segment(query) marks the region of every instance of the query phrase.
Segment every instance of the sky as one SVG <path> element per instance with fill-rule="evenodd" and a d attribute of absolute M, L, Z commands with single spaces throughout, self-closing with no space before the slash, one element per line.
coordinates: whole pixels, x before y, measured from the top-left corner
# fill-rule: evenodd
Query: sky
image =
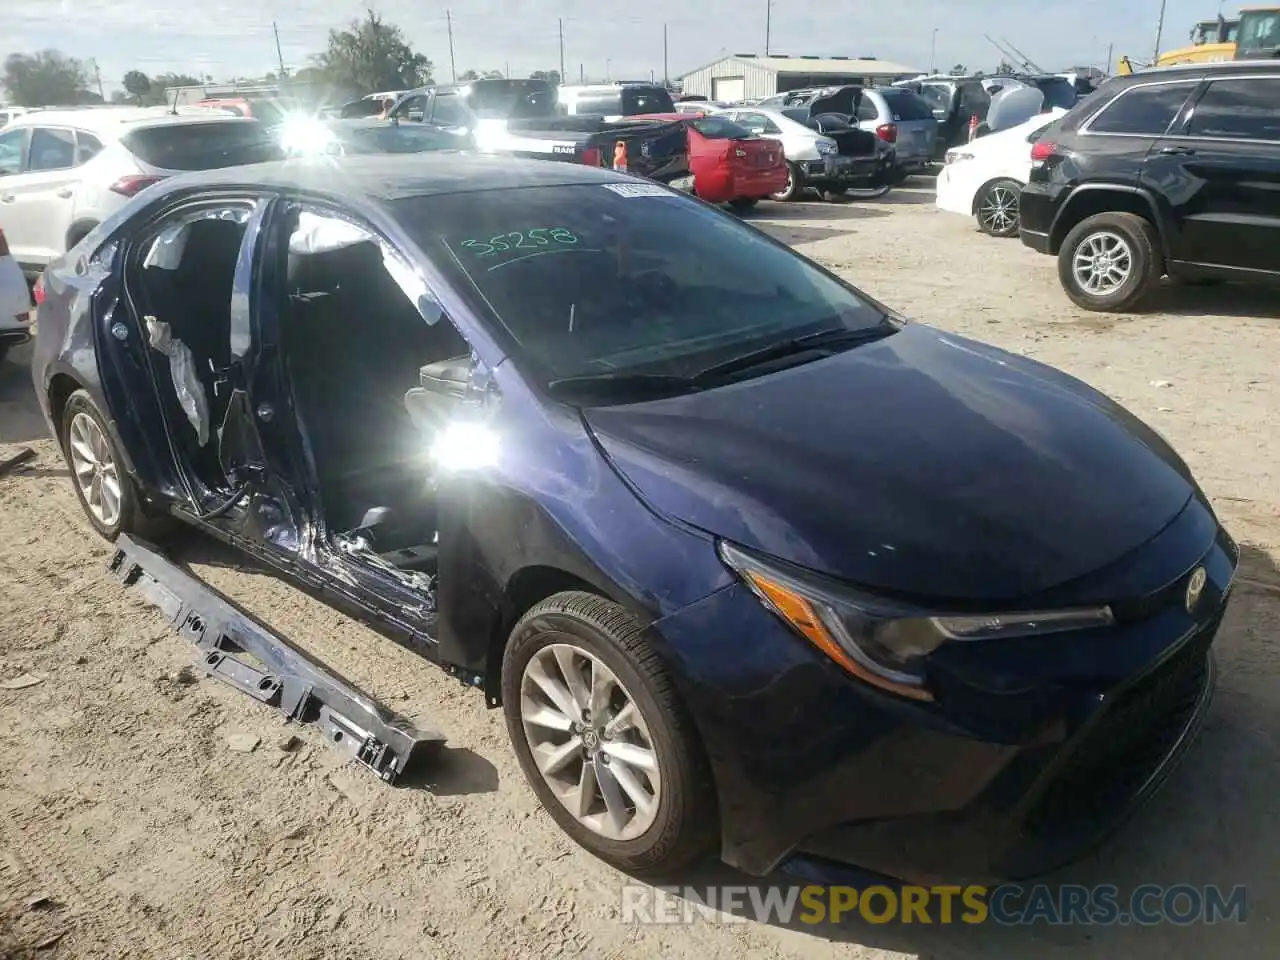
<path fill-rule="evenodd" d="M 559 69 L 559 21 L 563 21 L 566 77 L 640 79 L 663 74 L 663 22 L 667 23 L 667 64 L 672 78 L 730 52 L 765 52 L 767 0 L 648 0 L 643 5 L 602 0 L 449 0 L 449 7 L 424 0 L 375 0 L 373 7 L 434 63 L 436 79 L 449 79 L 450 57 L 446 8 L 452 21 L 455 71 L 497 69 L 521 77 L 536 69 Z M 1105 65 L 1108 44 L 1114 44 L 1114 56 L 1151 57 L 1161 0 L 901 0 L 839 4 L 826 0 L 773 0 L 769 50 L 788 55 L 874 56 L 921 69 L 930 68 L 931 50 L 940 70 L 961 62 L 971 69 L 994 69 L 1001 54 L 983 35 L 1007 39 L 1043 69 L 1055 71 L 1074 65 Z M 108 98 L 127 70 L 210 74 L 217 80 L 260 75 L 278 66 L 272 24 L 278 25 L 284 63 L 289 70 L 306 66 L 312 54 L 324 48 L 328 31 L 362 15 L 367 3 L 355 0 L 115 0 L 0 0 L 0 56 L 52 47 L 68 55 L 96 62 Z M 1183 45 L 1193 23 L 1218 14 L 1217 0 L 1167 0 L 1163 50 Z"/>

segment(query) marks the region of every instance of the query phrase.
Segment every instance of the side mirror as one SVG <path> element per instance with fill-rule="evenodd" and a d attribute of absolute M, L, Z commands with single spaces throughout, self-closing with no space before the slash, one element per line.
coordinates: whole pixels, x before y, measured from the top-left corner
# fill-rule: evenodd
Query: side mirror
<path fill-rule="evenodd" d="M 471 378 L 472 366 L 470 356 L 465 356 L 424 365 L 420 370 L 420 386 L 429 393 L 450 399 L 460 401 L 466 398 L 467 390 Z"/>

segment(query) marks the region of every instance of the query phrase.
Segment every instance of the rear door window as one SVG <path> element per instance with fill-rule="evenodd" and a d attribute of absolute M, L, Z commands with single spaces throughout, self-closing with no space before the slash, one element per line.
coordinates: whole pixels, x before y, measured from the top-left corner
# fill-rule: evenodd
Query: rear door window
<path fill-rule="evenodd" d="M 619 115 L 623 114 L 621 94 L 619 90 L 600 92 L 596 91 L 584 92 L 577 97 L 575 105 L 575 113 L 581 115 Z"/>
<path fill-rule="evenodd" d="M 455 94 L 442 94 L 436 96 L 431 119 L 432 124 L 449 127 L 467 125 L 469 119 L 466 107 L 459 96 Z"/>
<path fill-rule="evenodd" d="M 1165 134 L 1199 81 L 1188 81 L 1180 83 L 1150 84 L 1131 88 L 1121 94 L 1090 121 L 1086 132 L 1093 133 L 1122 134 L 1144 136 L 1160 136 Z"/>
<path fill-rule="evenodd" d="M 29 153 L 28 170 L 33 172 L 66 169 L 74 167 L 76 163 L 75 135 L 71 130 L 38 127 L 33 129 Z"/>
<path fill-rule="evenodd" d="M 1195 107 L 1187 130 L 1188 136 L 1280 142 L 1280 78 L 1275 77 L 1222 79 L 1213 81 Z"/>
<path fill-rule="evenodd" d="M 189 170 L 210 169 L 282 159 L 285 151 L 261 123 L 254 121 L 229 120 L 220 122 L 179 123 L 135 129 L 122 138 L 122 144 L 136 157 L 148 165 L 167 170 Z"/>
<path fill-rule="evenodd" d="M 857 120 L 861 122 L 877 121 L 879 118 L 879 112 L 877 106 L 872 98 L 864 96 L 861 100 L 858 106 L 856 116 Z"/>

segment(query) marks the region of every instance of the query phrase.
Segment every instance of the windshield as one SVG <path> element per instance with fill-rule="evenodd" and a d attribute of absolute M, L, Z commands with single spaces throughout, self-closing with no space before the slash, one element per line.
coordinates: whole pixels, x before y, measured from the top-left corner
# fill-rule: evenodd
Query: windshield
<path fill-rule="evenodd" d="M 335 133 L 345 152 L 355 154 L 387 153 L 398 154 L 457 149 L 467 146 L 466 138 L 432 126 L 414 124 L 380 125 L 374 126 L 362 126 L 350 128 L 335 124 Z"/>
<path fill-rule="evenodd" d="M 1039 80 L 1036 85 L 1044 95 L 1042 109 L 1046 111 L 1052 108 L 1070 109 L 1076 103 L 1077 95 L 1075 84 L 1071 81 L 1063 77 L 1056 77 Z"/>
<path fill-rule="evenodd" d="M 549 81 L 538 79 L 522 79 L 514 80 L 493 78 L 475 81 L 464 87 L 465 102 L 478 117 L 502 119 L 528 119 L 549 117 L 555 114 L 555 89 Z"/>
<path fill-rule="evenodd" d="M 919 95 L 907 90 L 895 90 L 887 87 L 880 92 L 888 106 L 894 121 L 901 122 L 924 120 L 934 120 L 931 104 Z"/>
<path fill-rule="evenodd" d="M 951 104 L 951 92 L 946 86 L 925 84 L 920 88 L 920 95 L 929 105 L 931 110 L 938 110 L 949 111 Z"/>
<path fill-rule="evenodd" d="M 136 157 L 145 163 L 157 168 L 180 171 L 211 169 L 283 159 L 285 150 L 260 122 L 236 118 L 223 121 L 176 123 L 134 129 L 121 138 L 121 144 Z"/>
<path fill-rule="evenodd" d="M 628 374 L 689 377 L 722 360 L 780 340 L 833 329 L 858 331 L 885 326 L 883 311 L 805 259 L 727 215 L 657 185 L 634 183 L 600 183 L 451 193 L 396 201 L 392 211 L 403 228 L 506 341 L 522 371 L 545 386 L 565 378 Z"/>
<path fill-rule="evenodd" d="M 714 116 L 707 116 L 690 121 L 690 125 L 700 134 L 707 139 L 750 139 L 755 136 L 751 131 L 739 124 L 722 117 Z"/>
<path fill-rule="evenodd" d="M 1242 14 L 1239 35 L 1237 57 L 1242 59 L 1244 55 L 1271 51 L 1280 47 L 1280 11 L 1275 12 L 1257 13 L 1246 12 Z"/>

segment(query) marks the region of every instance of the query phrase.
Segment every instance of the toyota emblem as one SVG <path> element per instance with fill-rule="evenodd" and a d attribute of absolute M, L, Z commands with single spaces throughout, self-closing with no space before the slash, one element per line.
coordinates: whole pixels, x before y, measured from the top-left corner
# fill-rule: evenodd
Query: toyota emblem
<path fill-rule="evenodd" d="M 1201 566 L 1196 568 L 1191 574 L 1188 581 L 1185 597 L 1185 606 L 1188 613 L 1193 613 L 1199 601 L 1207 581 L 1207 576 L 1205 568 Z"/>

